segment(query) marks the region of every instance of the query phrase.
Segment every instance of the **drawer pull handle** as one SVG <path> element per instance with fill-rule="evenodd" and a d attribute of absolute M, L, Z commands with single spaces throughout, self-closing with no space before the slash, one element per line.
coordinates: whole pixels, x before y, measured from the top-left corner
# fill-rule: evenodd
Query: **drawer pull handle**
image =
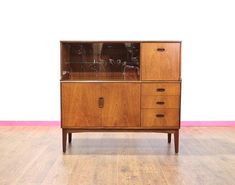
<path fill-rule="evenodd" d="M 165 103 L 163 102 L 156 102 L 156 104 L 163 105 Z"/>
<path fill-rule="evenodd" d="M 164 116 L 164 114 L 156 114 L 156 117 L 159 118 L 163 118 Z"/>
<path fill-rule="evenodd" d="M 159 92 L 164 92 L 166 90 L 163 88 L 157 88 L 156 91 Z"/>
<path fill-rule="evenodd" d="M 157 48 L 157 51 L 160 52 L 164 52 L 165 50 L 165 48 Z"/>
<path fill-rule="evenodd" d="M 98 101 L 98 104 L 99 108 L 103 108 L 104 106 L 104 98 L 102 97 L 100 97 Z"/>

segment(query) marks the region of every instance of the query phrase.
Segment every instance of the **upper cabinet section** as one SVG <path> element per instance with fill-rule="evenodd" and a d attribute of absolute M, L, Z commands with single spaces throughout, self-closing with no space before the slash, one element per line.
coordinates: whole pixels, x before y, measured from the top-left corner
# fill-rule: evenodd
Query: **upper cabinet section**
<path fill-rule="evenodd" d="M 181 43 L 179 42 L 158 42 L 154 43 L 141 43 L 141 72 L 142 80 L 180 80 L 180 57 Z"/>
<path fill-rule="evenodd" d="M 140 80 L 140 42 L 77 42 L 61 41 L 61 80 L 115 80 Z"/>

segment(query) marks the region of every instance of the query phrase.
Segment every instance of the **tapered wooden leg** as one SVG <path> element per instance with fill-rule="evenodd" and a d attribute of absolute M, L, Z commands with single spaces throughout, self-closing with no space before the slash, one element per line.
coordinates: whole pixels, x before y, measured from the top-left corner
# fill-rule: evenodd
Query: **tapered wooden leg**
<path fill-rule="evenodd" d="M 168 133 L 168 143 L 171 143 L 171 133 Z"/>
<path fill-rule="evenodd" d="M 178 153 L 179 151 L 179 130 L 176 130 L 174 133 L 174 139 L 175 149 L 175 153 Z"/>
<path fill-rule="evenodd" d="M 62 138 L 63 150 L 64 154 L 66 152 L 66 148 L 67 136 L 67 131 L 64 129 L 62 129 Z"/>
<path fill-rule="evenodd" d="M 72 141 L 72 133 L 68 133 L 69 137 L 69 143 L 73 142 Z"/>

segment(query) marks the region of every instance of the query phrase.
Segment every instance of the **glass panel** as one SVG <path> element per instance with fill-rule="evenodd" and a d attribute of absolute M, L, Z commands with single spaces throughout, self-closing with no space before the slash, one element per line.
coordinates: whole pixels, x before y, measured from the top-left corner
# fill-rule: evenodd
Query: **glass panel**
<path fill-rule="evenodd" d="M 62 80 L 139 80 L 140 43 L 108 42 L 82 43 L 69 43 L 65 42 L 67 43 L 62 43 L 61 52 L 61 57 L 62 65 L 61 63 L 62 74 Z"/>

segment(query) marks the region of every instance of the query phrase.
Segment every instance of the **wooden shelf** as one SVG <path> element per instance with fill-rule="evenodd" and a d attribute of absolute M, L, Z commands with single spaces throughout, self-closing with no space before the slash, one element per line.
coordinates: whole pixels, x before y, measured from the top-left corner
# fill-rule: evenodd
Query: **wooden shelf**
<path fill-rule="evenodd" d="M 125 74 L 124 74 L 120 72 L 85 72 L 72 72 L 68 78 L 62 79 L 63 80 L 67 80 L 71 81 L 78 80 L 99 80 L 116 81 L 135 81 L 139 80 L 139 76 L 137 76 L 137 74 L 133 72 L 129 72 Z"/>

